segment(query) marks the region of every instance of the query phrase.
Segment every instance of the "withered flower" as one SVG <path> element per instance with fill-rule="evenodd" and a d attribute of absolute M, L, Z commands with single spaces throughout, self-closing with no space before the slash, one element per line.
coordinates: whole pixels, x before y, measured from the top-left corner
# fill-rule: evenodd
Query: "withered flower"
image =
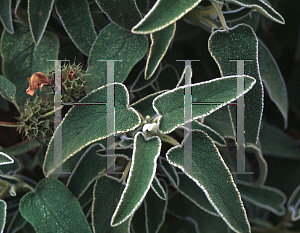
<path fill-rule="evenodd" d="M 37 72 L 33 74 L 29 80 L 29 86 L 27 90 L 26 91 L 27 94 L 33 96 L 35 92 L 39 87 L 42 92 L 42 86 L 44 85 L 48 86 L 49 85 L 53 85 L 53 80 L 51 80 L 48 76 L 41 72 Z"/>

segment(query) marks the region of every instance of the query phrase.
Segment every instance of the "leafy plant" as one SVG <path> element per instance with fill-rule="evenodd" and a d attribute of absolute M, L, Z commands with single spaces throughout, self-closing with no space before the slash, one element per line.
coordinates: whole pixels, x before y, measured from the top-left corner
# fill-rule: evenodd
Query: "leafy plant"
<path fill-rule="evenodd" d="M 295 140 L 280 128 L 291 129 L 299 133 L 299 102 L 295 101 L 298 90 L 289 86 L 292 103 L 288 103 L 287 87 L 276 60 L 268 48 L 266 34 L 276 24 L 286 24 L 278 4 L 284 9 L 282 1 L 250 0 L 113 0 L 28 0 L 6 1 L 1 2 L 0 17 L 2 23 L 1 48 L 2 63 L 0 81 L 1 122 L 0 175 L 1 232 L 92 232 L 97 233 L 120 232 L 146 233 L 183 232 L 225 233 L 230 232 L 300 232 L 300 182 L 299 178 L 300 152 Z M 237 109 L 244 95 L 244 122 L 245 174 L 238 172 L 237 152 L 239 123 Z M 300 44 L 298 39 L 295 60 L 299 64 Z M 238 64 L 242 59 L 244 68 L 239 71 Z M 282 179 L 290 171 L 288 182 Z M 298 83 L 294 77 L 290 83 Z M 244 87 L 238 87 L 241 79 Z"/>

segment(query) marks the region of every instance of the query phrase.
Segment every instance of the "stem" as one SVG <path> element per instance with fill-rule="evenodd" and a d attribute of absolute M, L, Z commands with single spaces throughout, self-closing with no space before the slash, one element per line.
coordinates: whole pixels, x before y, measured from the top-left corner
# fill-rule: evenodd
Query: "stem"
<path fill-rule="evenodd" d="M 162 134 L 158 134 L 158 135 L 162 141 L 166 142 L 174 146 L 180 145 L 180 143 L 176 141 L 176 140 L 171 137 L 167 135 Z"/>
<path fill-rule="evenodd" d="M 121 179 L 123 182 L 124 185 L 126 183 L 126 179 L 129 172 L 129 170 L 131 166 L 131 160 L 130 160 L 127 165 L 125 169 L 121 178 Z"/>
<path fill-rule="evenodd" d="M 212 1 L 211 3 L 214 7 L 215 9 L 221 24 L 223 29 L 226 30 L 228 30 L 228 25 L 227 27 L 226 22 L 221 10 L 219 4 L 216 3 Z"/>
<path fill-rule="evenodd" d="M 53 109 L 53 110 L 41 116 L 39 119 L 47 118 L 49 116 L 53 115 L 55 113 L 55 109 Z M 56 108 L 56 110 L 59 110 L 61 108 Z M 64 107 L 63 105 L 61 109 Z"/>
<path fill-rule="evenodd" d="M 12 122 L 6 122 L 0 121 L 0 126 L 7 127 L 18 127 L 18 125 L 16 123 Z"/>

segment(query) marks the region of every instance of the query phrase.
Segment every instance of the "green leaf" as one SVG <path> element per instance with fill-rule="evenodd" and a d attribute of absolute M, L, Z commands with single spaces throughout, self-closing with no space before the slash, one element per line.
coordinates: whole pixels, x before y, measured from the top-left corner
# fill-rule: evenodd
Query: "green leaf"
<path fill-rule="evenodd" d="M 236 10 L 222 12 L 227 23 L 229 22 L 233 22 L 238 21 L 248 16 L 253 10 L 254 9 L 242 7 Z"/>
<path fill-rule="evenodd" d="M 122 28 L 130 31 L 132 27 L 136 25 L 141 19 L 141 14 L 138 9 L 135 0 L 113 0 L 115 1 L 107 0 L 96 0 L 97 3 L 101 9 L 107 16 L 110 20 L 111 21 Z M 118 12 L 117 14 L 115 13 Z"/>
<path fill-rule="evenodd" d="M 151 188 L 160 199 L 165 200 L 167 199 L 167 196 L 163 187 L 160 183 L 156 176 L 155 175 L 151 185 Z"/>
<path fill-rule="evenodd" d="M 1 50 L 3 74 L 9 81 L 16 85 L 16 101 L 21 104 L 24 104 L 27 96 L 26 91 L 29 85 L 27 78 L 31 77 L 33 73 L 53 69 L 54 63 L 52 62 L 47 62 L 46 59 L 54 60 L 58 58 L 59 46 L 59 42 L 57 37 L 49 32 L 45 32 L 38 46 L 33 42 L 29 28 L 18 22 L 14 22 L 14 27 L 15 31 L 13 35 L 10 34 L 5 31 L 3 32 L 1 40 Z"/>
<path fill-rule="evenodd" d="M 146 233 L 146 224 L 145 207 L 145 199 L 134 213 L 132 219 L 131 226 L 132 224 L 132 233 Z"/>
<path fill-rule="evenodd" d="M 178 174 L 179 180 L 179 185 L 177 189 L 178 191 L 192 202 L 198 207 L 208 213 L 212 215 L 220 217 L 219 216 L 219 215 L 216 211 L 212 205 L 208 200 L 205 194 L 201 188 L 191 179 L 186 175 L 184 174 Z"/>
<path fill-rule="evenodd" d="M 291 217 L 292 221 L 298 221 L 300 218 L 300 184 L 294 191 L 289 199 L 288 203 L 287 204 L 289 210 L 293 212 L 292 213 Z"/>
<path fill-rule="evenodd" d="M 164 56 L 174 36 L 176 28 L 176 22 L 161 30 L 151 34 L 150 33 L 151 43 L 148 59 L 147 57 L 147 62 L 145 72 L 145 78 L 146 80 L 150 78 L 154 73 Z"/>
<path fill-rule="evenodd" d="M 100 140 L 113 134 L 107 135 L 106 128 L 107 120 L 106 122 L 107 112 L 107 108 L 106 104 L 98 104 L 94 105 L 77 105 L 72 107 L 66 115 L 51 139 L 47 150 L 43 167 L 43 171 L 48 178 L 48 172 L 52 172 L 56 168 L 54 162 L 54 154 L 59 153 L 54 151 L 54 138 L 57 132 L 62 132 L 62 159 L 57 166 L 60 165 L 84 147 L 89 145 L 97 140 Z M 129 102 L 129 97 L 127 89 L 123 84 L 116 83 L 108 85 L 114 85 L 115 101 L 115 133 L 120 133 L 129 131 L 134 129 L 141 123 L 138 115 L 134 109 L 128 106 Z M 80 100 L 79 102 L 86 103 L 106 103 L 107 95 L 107 86 L 104 86 L 95 90 Z M 90 116 L 87 118 L 81 116 L 83 116 Z"/>
<path fill-rule="evenodd" d="M 172 148 L 167 152 L 166 157 L 171 164 L 179 168 L 202 189 L 210 202 L 218 213 L 231 229 L 237 232 L 250 232 L 250 227 L 242 201 L 231 174 L 213 142 L 206 133 L 196 130 L 190 132 L 186 137 L 182 143 L 183 144 Z M 190 172 L 185 170 L 184 165 L 184 146 L 185 142 L 191 140 L 192 140 L 190 151 L 189 153 L 192 157 L 192 171 Z"/>
<path fill-rule="evenodd" d="M 192 129 L 197 129 L 202 131 L 209 135 L 209 137 L 211 137 L 213 141 L 221 146 L 226 146 L 226 142 L 222 136 L 214 130 L 206 125 L 203 124 L 198 121 L 194 120 L 196 121 L 192 121 L 192 126 L 191 124 Z"/>
<path fill-rule="evenodd" d="M 86 76 L 90 86 L 89 90 L 92 90 L 104 85 L 107 84 L 107 61 L 98 61 L 101 60 L 123 60 L 121 61 L 115 61 L 114 68 L 115 72 L 114 77 L 115 82 L 119 82 L 122 83 L 127 77 L 130 71 L 138 61 L 142 59 L 146 52 L 148 48 L 148 42 L 147 38 L 143 35 L 136 35 L 131 33 L 126 30 L 119 27 L 112 23 L 110 23 L 100 32 L 93 45 L 90 54 L 88 61 L 88 65 L 90 76 Z"/>
<path fill-rule="evenodd" d="M 130 105 L 132 107 L 138 111 L 145 119 L 148 114 L 151 118 L 157 115 L 157 114 L 153 108 L 152 105 L 153 100 L 158 96 L 166 91 L 160 91 L 155 93 L 154 93 L 147 96 Z"/>
<path fill-rule="evenodd" d="M 19 111 L 20 111 L 20 108 L 16 101 L 16 86 L 7 79 L 4 77 L 0 75 L 0 93 L 3 98 L 10 102 L 14 104 Z"/>
<path fill-rule="evenodd" d="M 5 201 L 0 199 L 0 232 L 3 232 L 4 230 L 5 225 L 6 221 L 6 215 L 7 205 Z"/>
<path fill-rule="evenodd" d="M 96 33 L 94 27 L 87 0 L 56 0 L 56 11 L 66 31 L 70 38 L 79 50 L 86 55 L 89 55 L 92 46 L 96 38 Z"/>
<path fill-rule="evenodd" d="M 67 186 L 72 193 L 78 198 L 86 191 L 90 184 L 94 182 L 99 174 L 104 172 L 106 169 L 107 161 L 106 157 L 101 157 L 95 152 L 104 146 L 100 143 L 96 143 L 91 145 L 84 153 L 78 162 L 72 173 L 69 178 L 66 186 Z"/>
<path fill-rule="evenodd" d="M 39 182 L 35 191 L 25 194 L 21 199 L 19 207 L 21 213 L 24 218 L 33 225 L 37 233 L 50 232 L 65 233 L 66 231 L 73 232 L 86 232 L 91 233 L 91 230 L 78 201 L 66 187 L 63 183 L 55 179 L 47 178 Z"/>
<path fill-rule="evenodd" d="M 8 154 L 10 156 L 14 156 L 23 154 L 32 150 L 35 148 L 36 148 L 41 144 L 37 141 L 39 140 L 31 140 L 29 143 L 29 140 L 25 140 L 21 142 L 16 144 L 13 146 L 3 149 L 0 150 L 0 152 L 2 152 Z"/>
<path fill-rule="evenodd" d="M 241 181 L 237 181 L 236 183 L 239 190 L 242 196 L 242 198 L 248 201 L 261 208 L 266 209 L 272 212 L 277 215 L 282 216 L 285 214 L 285 209 L 284 205 L 286 201 L 286 195 L 282 192 L 279 190 L 275 188 L 263 185 L 259 186 L 252 185 L 251 183 Z"/>
<path fill-rule="evenodd" d="M 36 44 L 40 44 L 39 43 L 45 30 L 53 8 L 54 0 L 28 0 L 28 15 L 29 25 L 33 39 Z"/>
<path fill-rule="evenodd" d="M 156 136 L 146 139 L 143 133 L 139 132 L 135 135 L 134 144 L 134 148 L 131 168 L 126 185 L 125 189 L 122 194 L 121 199 L 113 215 L 111 222 L 111 226 L 116 226 L 122 223 L 128 219 L 134 212 L 138 207 L 143 200 L 147 193 L 154 178 L 156 170 L 156 161 L 160 153 L 161 147 L 161 143 L 160 138 Z"/>
<path fill-rule="evenodd" d="M 21 163 L 18 158 L 14 157 L 12 157 L 10 158 L 14 161 L 11 163 L 5 164 L 2 166 L 0 166 L 0 173 L 3 174 L 8 175 L 10 174 L 19 172 L 21 169 Z M 2 152 L 0 152 L 0 153 L 4 153 Z"/>
<path fill-rule="evenodd" d="M 268 4 L 263 0 L 226 0 L 227 3 L 233 3 L 240 6 L 254 9 L 261 13 L 262 14 L 266 17 L 276 22 L 281 24 L 285 24 L 285 21 L 283 17 Z"/>
<path fill-rule="evenodd" d="M 177 70 L 174 66 L 170 65 L 165 65 L 160 73 L 160 74 L 157 81 L 158 86 L 160 90 L 166 90 L 175 88 L 178 82 L 179 78 L 179 74 Z"/>
<path fill-rule="evenodd" d="M 159 157 L 159 164 L 162 169 L 166 175 L 167 175 L 170 182 L 174 187 L 178 187 L 179 183 L 179 178 L 177 173 L 175 169 L 165 158 L 161 157 Z"/>
<path fill-rule="evenodd" d="M 129 147 L 130 148 L 126 148 L 116 147 L 115 149 L 114 147 L 115 153 L 114 155 L 107 155 L 107 149 L 101 149 L 97 151 L 97 153 L 99 156 L 103 156 L 105 157 L 110 156 L 114 156 L 126 158 L 127 160 L 131 160 L 132 158 L 133 148 Z"/>
<path fill-rule="evenodd" d="M 300 152 L 297 146 L 292 138 L 282 130 L 273 125 L 270 124 L 264 121 L 263 120 L 262 124 L 260 136 L 260 141 L 263 154 L 271 155 L 277 157 L 292 159 L 296 159 L 299 160 L 300 158 Z M 272 140 L 269 139 L 271 138 Z"/>
<path fill-rule="evenodd" d="M 215 130 L 223 137 L 235 139 L 233 129 L 231 123 L 228 107 L 224 107 L 224 108 L 219 109 L 208 116 L 206 116 L 204 120 L 204 124 Z"/>
<path fill-rule="evenodd" d="M 218 217 L 211 215 L 197 207 L 190 201 L 179 193 L 175 193 L 170 199 L 168 205 L 168 210 L 172 212 L 177 216 L 184 218 L 191 221 L 191 219 L 196 226 L 197 232 L 201 232 L 205 233 L 207 232 L 226 233 L 231 232 L 226 225 L 222 220 L 220 217 Z M 243 233 L 245 232 L 247 231 L 243 231 Z"/>
<path fill-rule="evenodd" d="M 12 22 L 11 5 L 11 0 L 5 0 L 1 1 L 0 15 L 0 19 L 3 25 L 6 30 L 7 31 L 11 34 L 15 33 L 14 32 L 14 30 Z"/>
<path fill-rule="evenodd" d="M 152 8 L 147 14 L 137 25 L 132 28 L 132 33 L 145 34 L 153 33 L 165 28 L 181 18 L 188 12 L 198 5 L 202 0 L 185 0 L 184 2 L 180 0 L 174 0 L 171 2 L 167 0 L 158 0 Z"/>
<path fill-rule="evenodd" d="M 258 49 L 258 55 L 259 65 L 261 77 L 264 82 L 266 89 L 267 90 L 271 100 L 274 102 L 282 114 L 284 119 L 284 127 L 287 128 L 288 120 L 287 118 L 288 114 L 288 99 L 287 94 L 286 85 L 283 78 L 279 68 L 274 58 L 268 49 L 263 42 L 259 38 Z"/>
<path fill-rule="evenodd" d="M 189 86 L 185 85 L 166 92 L 156 97 L 153 101 L 153 105 L 156 112 L 161 115 L 158 121 L 160 131 L 163 133 L 169 133 L 179 126 L 192 120 L 192 119 L 184 121 L 184 94 L 186 88 L 191 88 L 193 103 L 204 103 L 202 104 L 193 104 L 192 109 L 192 118 L 195 119 L 203 117 L 210 114 L 216 110 L 233 101 L 237 98 L 251 89 L 255 82 L 253 78 L 245 75 L 241 76 L 235 75 L 237 76 L 231 76 L 218 78 L 204 82 L 193 84 Z M 245 90 L 241 93 L 237 93 L 237 79 L 244 77 L 245 85 Z"/>
<path fill-rule="evenodd" d="M 127 135 L 123 135 L 120 137 L 121 141 L 119 142 L 119 146 L 124 147 L 129 147 L 133 145 L 134 141 L 134 139 L 130 137 L 125 136 Z"/>
<path fill-rule="evenodd" d="M 14 163 L 14 161 L 11 157 L 6 154 L 2 152 L 0 152 L 0 165 L 9 164 Z"/>
<path fill-rule="evenodd" d="M 252 89 L 245 95 L 245 108 L 244 112 L 245 118 L 245 141 L 256 144 L 258 138 L 262 115 L 263 109 L 263 88 L 261 78 L 259 72 L 257 44 L 258 44 L 257 38 L 252 28 L 245 24 L 240 24 L 235 27 L 225 30 L 217 30 L 210 36 L 208 44 L 211 55 L 217 64 L 218 64 L 221 76 L 233 75 L 237 73 L 237 62 L 232 60 L 253 60 L 244 62 L 244 74 L 252 77 L 256 79 L 256 82 Z M 231 115 L 236 112 L 236 106 L 231 106 L 229 107 Z M 237 118 L 231 117 L 235 123 Z M 232 49 L 232 45 L 234 45 L 234 49 Z"/>
<path fill-rule="evenodd" d="M 160 198 L 150 189 L 147 194 L 144 201 L 145 205 L 146 226 L 146 232 L 149 233 L 154 233 L 158 232 L 163 223 L 165 219 L 165 215 L 167 207 L 168 201 Z M 161 181 L 165 190 L 168 191 L 166 182 L 162 180 Z M 168 195 L 167 193 L 166 196 Z"/>
<path fill-rule="evenodd" d="M 110 222 L 111 218 L 120 199 L 122 193 L 125 187 L 121 182 L 121 181 L 113 177 L 105 175 L 101 175 L 97 180 L 94 189 L 93 194 L 92 217 L 92 224 L 94 233 L 122 233 L 129 232 L 131 218 L 130 218 L 122 224 L 115 227 L 111 227 Z"/>

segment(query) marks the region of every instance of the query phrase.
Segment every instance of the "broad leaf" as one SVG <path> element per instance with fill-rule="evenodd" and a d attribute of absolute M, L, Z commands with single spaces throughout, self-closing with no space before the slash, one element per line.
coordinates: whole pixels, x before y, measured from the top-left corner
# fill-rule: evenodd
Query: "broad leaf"
<path fill-rule="evenodd" d="M 16 86 L 14 84 L 4 77 L 0 75 L 0 95 L 4 97 L 3 98 L 10 102 L 14 104 L 19 111 L 20 111 L 19 106 L 16 101 Z"/>
<path fill-rule="evenodd" d="M 160 139 L 156 136 L 146 139 L 142 132 L 138 132 L 135 136 L 134 144 L 134 148 L 132 162 L 131 167 L 127 181 L 125 189 L 122 194 L 121 199 L 113 215 L 111 222 L 111 226 L 116 226 L 122 223 L 128 219 L 134 212 L 138 207 L 143 200 L 147 193 L 154 178 L 156 170 L 156 161 L 160 153 L 161 147 L 161 143 Z"/>
<path fill-rule="evenodd" d="M 107 84 L 107 61 L 103 60 L 122 60 L 120 61 L 114 61 L 114 68 L 115 72 L 114 77 L 115 82 L 119 82 L 122 83 L 127 77 L 130 71 L 137 62 L 142 59 L 146 52 L 148 48 L 148 43 L 147 38 L 143 35 L 136 35 L 126 30 L 119 27 L 112 23 L 110 23 L 100 32 L 91 50 L 88 62 L 89 74 L 92 74 L 85 79 L 89 82 L 90 88 L 87 90 L 92 90 Z"/>
<path fill-rule="evenodd" d="M 287 204 L 289 210 L 292 211 L 292 215 L 291 217 L 292 221 L 298 221 L 300 218 L 300 184 L 294 191 L 289 199 L 288 203 Z"/>
<path fill-rule="evenodd" d="M 260 141 L 263 154 L 270 155 L 277 157 L 287 158 L 291 159 L 295 159 L 299 160 L 300 158 L 300 153 L 299 149 L 291 136 L 275 126 L 263 121 L 262 124 L 260 136 Z M 272 140 L 269 139 L 272 138 Z"/>
<path fill-rule="evenodd" d="M 192 119 L 185 120 L 184 113 L 184 96 L 186 88 L 191 88 L 193 102 L 192 105 L 192 118 L 195 119 L 203 117 L 208 115 L 227 104 L 233 101 L 238 97 L 247 92 L 251 89 L 255 82 L 254 78 L 247 76 L 231 76 L 219 78 L 204 82 L 182 86 L 166 92 L 156 97 L 153 101 L 153 105 L 156 112 L 161 115 L 158 121 L 160 131 L 163 133 L 170 133 L 177 127 L 191 121 Z M 237 87 L 236 83 L 238 78 L 244 78 L 245 84 L 245 89 L 242 93 L 237 93 Z"/>
<path fill-rule="evenodd" d="M 11 5 L 11 0 L 5 0 L 1 1 L 0 15 L 0 19 L 4 27 L 9 33 L 13 34 L 14 32 L 13 24 L 12 22 Z"/>
<path fill-rule="evenodd" d="M 233 3 L 243 7 L 251 8 L 256 10 L 262 14 L 266 17 L 276 22 L 281 24 L 285 24 L 284 18 L 268 4 L 263 0 L 226 0 L 227 3 Z"/>
<path fill-rule="evenodd" d="M 21 199 L 19 207 L 21 213 L 24 218 L 33 225 L 37 233 L 50 232 L 65 233 L 66 231 L 73 232 L 91 233 L 91 230 L 78 201 L 66 187 L 63 183 L 55 179 L 47 178 L 39 182 L 35 191 L 25 194 Z"/>
<path fill-rule="evenodd" d="M 154 233 L 158 232 L 165 219 L 165 215 L 168 201 L 167 200 L 163 200 L 160 198 L 150 189 L 147 194 L 144 201 L 145 205 L 146 226 L 146 232 L 149 233 Z M 163 182 L 161 182 L 163 186 L 166 191 L 168 190 L 165 181 L 161 180 Z M 166 197 L 169 194 L 167 193 Z"/>
<path fill-rule="evenodd" d="M 284 205 L 286 201 L 286 195 L 282 192 L 279 190 L 275 188 L 263 185 L 259 186 L 251 185 L 253 184 L 241 181 L 237 181 L 237 186 L 242 196 L 242 198 L 260 207 L 261 208 L 266 209 L 272 212 L 277 215 L 282 216 L 285 214 L 285 209 Z"/>
<path fill-rule="evenodd" d="M 206 125 L 203 124 L 198 121 L 194 120 L 196 121 L 192 121 L 191 128 L 193 129 L 197 129 L 202 131 L 206 133 L 211 137 L 213 141 L 221 146 L 226 146 L 226 142 L 222 136 L 214 130 Z"/>
<path fill-rule="evenodd" d="M 134 213 L 132 219 L 131 225 L 132 233 L 146 232 L 146 224 L 145 207 L 145 199 Z"/>
<path fill-rule="evenodd" d="M 245 95 L 245 108 L 244 112 L 245 118 L 245 142 L 257 143 L 263 110 L 263 88 L 261 78 L 259 73 L 257 44 L 258 44 L 257 38 L 253 30 L 250 26 L 243 24 L 239 24 L 238 26 L 225 30 L 217 30 L 210 36 L 208 44 L 211 55 L 217 64 L 218 64 L 221 76 L 225 76 L 237 74 L 237 61 L 229 61 L 232 60 L 253 60 L 244 62 L 244 74 L 252 77 L 256 79 L 256 82 L 252 89 Z M 230 113 L 232 114 L 236 112 L 237 106 L 230 106 Z M 232 117 L 233 122 L 236 122 L 236 118 Z M 234 49 L 232 49 L 232 45 L 234 45 Z"/>
<path fill-rule="evenodd" d="M 11 157 L 6 154 L 2 152 L 0 152 L 0 165 L 2 165 L 14 163 L 14 161 Z"/>
<path fill-rule="evenodd" d="M 190 201 L 179 193 L 175 193 L 170 199 L 168 205 L 168 210 L 170 211 L 177 216 L 184 218 L 188 220 L 192 220 L 193 222 L 196 226 L 197 232 L 201 232 L 205 233 L 207 232 L 226 233 L 233 232 L 228 229 L 228 227 L 220 217 L 218 217 L 214 216 L 202 210 L 196 206 Z M 243 233 L 245 232 L 247 231 L 243 231 Z"/>
<path fill-rule="evenodd" d="M 90 14 L 89 7 L 87 0 L 56 0 L 56 11 L 60 18 L 66 31 L 70 38 L 79 50 L 86 55 L 89 55 L 92 46 L 96 38 L 96 34 L 93 23 L 92 18 Z"/>
<path fill-rule="evenodd" d="M 4 31 L 1 38 L 1 50 L 3 74 L 9 81 L 16 85 L 16 99 L 19 104 L 24 104 L 27 96 L 26 91 L 29 85 L 27 78 L 31 77 L 34 72 L 42 72 L 45 70 L 52 70 L 55 62 L 48 62 L 45 60 L 49 59 L 53 60 L 57 59 L 59 50 L 59 42 L 57 37 L 49 32 L 45 32 L 38 46 L 33 42 L 29 28 L 18 22 L 14 22 L 14 27 L 15 31 L 13 35 L 9 34 L 8 32 Z"/>
<path fill-rule="evenodd" d="M 83 103 L 91 103 L 91 104 L 79 105 L 73 106 L 66 115 L 51 139 L 47 150 L 43 168 L 44 173 L 48 175 L 48 173 L 55 169 L 54 159 L 54 155 L 57 154 L 54 147 L 54 138 L 57 133 L 62 131 L 62 159 L 60 163 L 64 162 L 84 147 L 96 141 L 102 139 L 113 134 L 107 135 L 106 129 L 107 123 L 106 118 L 114 114 L 112 112 L 108 113 L 106 104 L 107 98 L 107 86 L 104 86 L 95 90 L 79 101 Z M 120 133 L 129 131 L 134 129 L 141 123 L 138 115 L 133 108 L 128 108 L 129 100 L 129 96 L 126 87 L 122 84 L 117 83 L 115 84 L 109 84 L 114 86 L 115 100 L 115 133 Z M 92 105 L 93 103 L 104 103 Z M 56 164 L 57 167 L 62 164 Z M 81 116 L 89 116 L 87 118 Z"/>
<path fill-rule="evenodd" d="M 282 76 L 279 68 L 274 58 L 268 49 L 263 42 L 259 38 L 258 49 L 258 58 L 261 77 L 264 82 L 267 91 L 269 95 L 271 100 L 275 103 L 278 108 L 283 116 L 284 120 L 284 127 L 287 128 L 288 121 L 287 117 L 288 113 L 288 100 L 286 86 L 285 82 Z"/>
<path fill-rule="evenodd" d="M 5 225 L 6 221 L 6 215 L 7 209 L 7 205 L 5 201 L 0 199 L 0 232 L 3 232 L 4 230 Z"/>
<path fill-rule="evenodd" d="M 179 185 L 177 189 L 178 191 L 192 202 L 198 207 L 208 213 L 212 215 L 220 217 L 219 216 L 219 215 L 214 208 L 207 198 L 205 194 L 201 188 L 191 179 L 186 175 L 184 174 L 178 174 L 179 180 Z"/>
<path fill-rule="evenodd" d="M 147 14 L 137 25 L 132 28 L 132 33 L 145 34 L 153 33 L 165 28 L 181 18 L 188 12 L 198 5 L 202 0 L 187 0 L 183 1 L 179 0 L 174 0 L 170 2 L 169 0 L 158 0 L 152 8 Z"/>
<path fill-rule="evenodd" d="M 103 148 L 102 144 L 98 143 L 92 145 L 87 149 L 78 162 L 72 173 L 69 178 L 66 186 L 67 186 L 72 193 L 78 198 L 86 191 L 90 184 L 94 182 L 99 174 L 104 172 L 106 169 L 107 161 L 106 157 L 102 157 L 96 154 L 96 152 L 99 148 Z"/>
<path fill-rule="evenodd" d="M 33 39 L 36 44 L 39 44 L 40 41 L 44 32 L 51 14 L 54 2 L 54 0 L 28 0 L 28 13 L 29 25 Z"/>
<path fill-rule="evenodd" d="M 105 175 L 101 175 L 97 180 L 94 189 L 93 194 L 92 217 L 92 224 L 94 233 L 122 233 L 129 232 L 130 223 L 131 219 L 129 219 L 120 225 L 111 228 L 110 224 L 111 218 L 120 199 L 122 193 L 125 187 L 121 182 L 121 181 L 114 178 L 110 176 Z"/>
<path fill-rule="evenodd" d="M 161 91 L 149 95 L 145 97 L 130 105 L 132 107 L 138 111 L 145 119 L 148 114 L 151 118 L 153 117 L 157 114 L 153 108 L 152 105 L 153 100 L 159 95 L 165 92 L 166 91 Z"/>
<path fill-rule="evenodd" d="M 146 80 L 150 78 L 154 73 L 164 56 L 174 36 L 176 28 L 176 23 L 173 23 L 167 27 L 150 35 L 152 43 L 151 44 L 148 59 L 147 57 L 147 62 L 145 72 L 145 78 Z"/>
<path fill-rule="evenodd" d="M 135 0 L 113 0 L 115 1 L 107 0 L 96 0 L 97 3 L 101 9 L 107 16 L 110 20 L 111 21 L 122 28 L 130 31 L 132 27 L 136 25 L 141 19 L 141 15 L 137 7 L 136 2 Z M 117 14 L 115 13 L 118 12 Z"/>
<path fill-rule="evenodd" d="M 179 168 L 202 189 L 210 202 L 218 213 L 231 229 L 237 232 L 250 232 L 250 227 L 242 201 L 231 174 L 213 142 L 206 133 L 196 130 L 190 132 L 186 137 L 181 145 L 173 147 L 167 152 L 166 157 L 171 164 Z M 191 171 L 186 171 L 184 165 L 184 153 L 184 152 L 188 148 L 191 157 L 192 169 Z M 191 147 L 184 149 L 185 142 L 192 140 Z"/>

